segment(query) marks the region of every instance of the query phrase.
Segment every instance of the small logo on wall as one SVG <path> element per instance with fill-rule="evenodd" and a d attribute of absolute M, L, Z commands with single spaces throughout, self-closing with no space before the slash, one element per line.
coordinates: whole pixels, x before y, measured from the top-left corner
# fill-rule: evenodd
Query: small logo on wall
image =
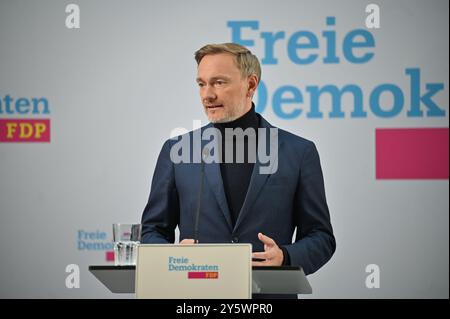
<path fill-rule="evenodd" d="M 100 252 L 104 253 L 105 260 L 109 262 L 114 262 L 114 243 L 108 239 L 107 233 L 102 231 L 96 230 L 95 231 L 89 230 L 78 230 L 77 235 L 77 249 L 80 251 Z"/>
<path fill-rule="evenodd" d="M 39 98 L 14 98 L 7 94 L 0 101 L 0 142 L 6 143 L 10 142 L 14 143 L 21 142 L 44 142 L 49 143 L 51 139 L 51 122 L 49 118 L 41 118 L 41 116 L 47 116 L 50 114 L 49 103 L 47 99 L 43 97 Z M 26 116 L 28 118 L 16 118 L 22 115 Z"/>

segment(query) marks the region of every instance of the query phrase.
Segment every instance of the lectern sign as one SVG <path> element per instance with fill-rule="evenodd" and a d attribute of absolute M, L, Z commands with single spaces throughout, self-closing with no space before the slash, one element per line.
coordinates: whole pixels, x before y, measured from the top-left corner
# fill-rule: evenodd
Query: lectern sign
<path fill-rule="evenodd" d="M 149 245 L 139 245 L 136 273 L 136 294 L 137 298 L 191 299 L 196 298 L 207 299 L 216 298 L 231 299 L 235 298 L 242 299 L 251 298 L 251 256 L 252 248 L 250 244 L 208 244 L 186 245 Z"/>

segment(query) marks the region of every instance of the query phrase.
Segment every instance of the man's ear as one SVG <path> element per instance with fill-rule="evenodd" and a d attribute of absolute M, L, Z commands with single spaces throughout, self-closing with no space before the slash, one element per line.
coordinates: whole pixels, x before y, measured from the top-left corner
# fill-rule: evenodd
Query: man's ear
<path fill-rule="evenodd" d="M 247 95 L 251 98 L 252 98 L 257 88 L 259 82 L 257 76 L 254 74 L 253 74 L 248 77 L 248 90 Z"/>

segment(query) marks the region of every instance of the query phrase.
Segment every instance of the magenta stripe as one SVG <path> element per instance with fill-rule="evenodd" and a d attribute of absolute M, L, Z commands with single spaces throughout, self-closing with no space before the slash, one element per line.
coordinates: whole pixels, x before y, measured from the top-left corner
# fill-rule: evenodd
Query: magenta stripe
<path fill-rule="evenodd" d="M 201 279 L 206 278 L 206 272 L 188 272 L 188 279 Z"/>
<path fill-rule="evenodd" d="M 115 259 L 114 255 L 114 251 L 106 251 L 105 254 L 106 261 L 112 261 L 112 263 Z"/>
<path fill-rule="evenodd" d="M 376 179 L 449 179 L 449 128 L 397 128 L 395 129 L 376 129 Z"/>

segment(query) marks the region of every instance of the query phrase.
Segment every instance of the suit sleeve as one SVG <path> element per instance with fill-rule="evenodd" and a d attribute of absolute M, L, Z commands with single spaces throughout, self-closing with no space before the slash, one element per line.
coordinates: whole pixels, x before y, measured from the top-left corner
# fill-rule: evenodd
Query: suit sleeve
<path fill-rule="evenodd" d="M 292 245 L 285 246 L 289 254 L 291 265 L 301 265 L 306 275 L 314 273 L 328 261 L 334 253 L 336 245 L 331 224 L 330 217 L 325 195 L 324 182 L 319 155 L 314 144 L 311 142 L 306 151 L 301 163 L 300 173 L 295 198 L 294 206 L 295 222 L 297 227 L 296 240 Z"/>
<path fill-rule="evenodd" d="M 175 229 L 179 221 L 179 204 L 178 195 L 175 182 L 174 169 L 174 165 L 170 159 L 170 151 L 171 143 L 168 139 L 163 146 L 158 158 L 153 177 L 148 202 L 142 215 L 142 243 L 173 243 L 175 239 Z"/>

